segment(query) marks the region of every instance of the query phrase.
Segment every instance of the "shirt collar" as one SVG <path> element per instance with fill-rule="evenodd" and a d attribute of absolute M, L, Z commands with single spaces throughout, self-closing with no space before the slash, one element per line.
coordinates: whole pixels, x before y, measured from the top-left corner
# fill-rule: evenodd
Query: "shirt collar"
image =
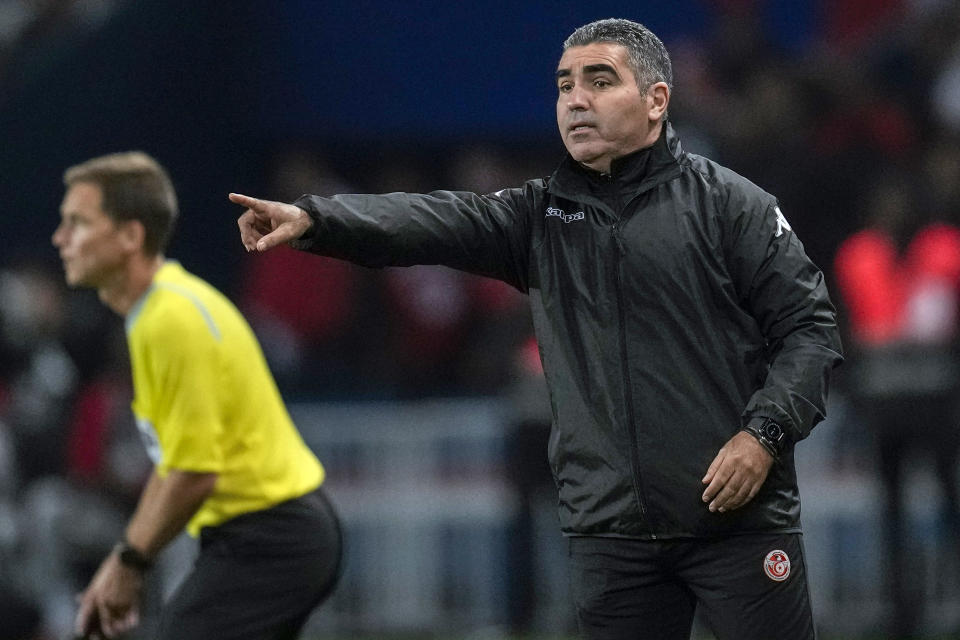
<path fill-rule="evenodd" d="M 613 160 L 609 174 L 604 174 L 584 167 L 567 154 L 562 163 L 549 179 L 548 191 L 552 194 L 578 201 L 583 195 L 603 198 L 603 194 L 609 192 L 612 182 L 626 195 L 630 196 L 639 194 L 680 174 L 680 160 L 683 154 L 679 139 L 669 121 L 665 121 L 660 135 L 654 144 Z"/>

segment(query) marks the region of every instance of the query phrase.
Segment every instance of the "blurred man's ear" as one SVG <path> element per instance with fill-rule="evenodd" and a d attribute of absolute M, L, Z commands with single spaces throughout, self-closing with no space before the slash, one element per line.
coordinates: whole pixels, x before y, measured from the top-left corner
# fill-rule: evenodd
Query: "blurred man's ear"
<path fill-rule="evenodd" d="M 142 222 L 138 220 L 130 220 L 122 222 L 119 226 L 120 238 L 123 248 L 130 253 L 136 252 L 144 249 L 146 231 Z"/>

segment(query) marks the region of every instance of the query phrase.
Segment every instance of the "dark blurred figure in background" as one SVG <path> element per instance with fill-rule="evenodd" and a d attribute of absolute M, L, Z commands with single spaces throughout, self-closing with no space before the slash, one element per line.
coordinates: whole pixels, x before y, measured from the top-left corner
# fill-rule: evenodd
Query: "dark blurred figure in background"
<path fill-rule="evenodd" d="M 76 604 L 75 597 L 103 558 L 122 535 L 128 514 L 132 511 L 151 470 L 151 463 L 144 450 L 129 408 L 130 388 L 129 377 L 123 374 L 129 366 L 123 332 L 117 327 L 102 344 L 107 349 L 103 359 L 117 368 L 99 371 L 81 386 L 60 429 L 60 438 L 65 459 L 59 472 L 35 480 L 25 487 L 21 501 L 22 562 L 29 590 L 43 602 L 45 628 L 61 638 L 72 629 Z M 155 575 L 149 582 L 147 614 L 147 625 L 151 624 L 158 594 L 153 592 L 160 587 Z"/>
<path fill-rule="evenodd" d="M 39 599 L 30 598 L 19 585 L 17 567 L 19 524 L 17 516 L 16 495 L 18 477 L 11 434 L 6 424 L 0 418 L 0 622 L 0 640 L 41 640 L 42 617 Z M 3 395 L 0 383 L 0 417 L 2 417 Z"/>
<path fill-rule="evenodd" d="M 909 525 L 909 502 L 905 497 L 907 473 L 916 455 L 933 460 L 945 503 L 943 510 L 944 528 L 937 556 L 945 567 L 958 567 L 957 545 L 960 540 L 960 498 L 958 494 L 958 455 L 960 448 L 957 393 L 960 388 L 960 361 L 958 355 L 960 284 L 960 228 L 943 220 L 943 211 L 919 212 L 914 190 L 902 176 L 876 182 L 864 202 L 869 216 L 866 227 L 846 240 L 836 253 L 835 274 L 847 310 L 854 352 L 849 388 L 876 439 L 880 476 L 886 496 L 883 528 L 886 546 L 887 588 L 892 604 L 890 630 L 896 638 L 912 637 L 921 630 L 924 613 L 924 581 L 916 559 L 922 555 L 911 544 L 913 530 Z"/>
<path fill-rule="evenodd" d="M 41 264 L 27 263 L 0 272 L 0 306 L 4 310 L 0 322 L 0 369 L 6 385 L 3 413 L 11 430 L 19 469 L 18 481 L 22 487 L 37 478 L 63 470 L 64 454 L 62 424 L 69 413 L 70 404 L 78 387 L 78 369 L 66 349 L 62 336 L 66 318 L 66 305 L 62 286 Z"/>
<path fill-rule="evenodd" d="M 106 348 L 112 335 L 96 313 L 88 313 L 44 264 L 28 260 L 0 272 L 0 483 L 0 582 L 11 590 L 0 597 L 8 607 L 0 616 L 0 635 L 34 624 L 54 637 L 63 637 L 72 627 L 74 597 L 91 563 L 97 563 L 122 529 L 123 489 L 138 491 L 144 467 L 129 453 L 142 451 L 131 425 L 128 439 L 112 427 L 128 416 L 126 397 L 116 392 L 124 381 L 101 377 L 101 363 L 126 356 L 120 332 L 118 348 Z"/>
<path fill-rule="evenodd" d="M 53 636 L 48 636 L 42 631 L 41 616 L 39 610 L 35 604 L 26 599 L 16 590 L 0 585 L 0 620 L 3 624 L 0 628 L 0 640 L 52 640 Z"/>
<path fill-rule="evenodd" d="M 66 308 L 62 286 L 42 264 L 25 262 L 0 271 L 0 451 L 0 465 L 3 469 L 0 494 L 0 584 L 6 584 L 9 591 L 0 596 L 11 607 L 4 612 L 18 629 L 45 622 L 48 628 L 56 626 L 51 604 L 55 578 L 32 572 L 29 567 L 34 556 L 28 545 L 38 532 L 29 527 L 23 516 L 29 515 L 37 487 L 62 473 L 66 457 L 63 428 L 78 387 L 78 371 L 63 342 Z M 8 619 L 1 616 L 0 634 Z"/>

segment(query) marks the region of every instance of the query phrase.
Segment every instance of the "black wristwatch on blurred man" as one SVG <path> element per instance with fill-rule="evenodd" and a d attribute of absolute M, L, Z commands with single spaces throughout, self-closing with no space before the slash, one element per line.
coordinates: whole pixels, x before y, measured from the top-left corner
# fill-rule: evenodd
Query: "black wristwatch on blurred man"
<path fill-rule="evenodd" d="M 135 569 L 142 573 L 146 573 L 153 565 L 153 561 L 139 550 L 132 546 L 124 539 L 117 543 L 115 550 L 121 564 L 127 567 Z"/>
<path fill-rule="evenodd" d="M 750 420 L 742 430 L 747 432 L 754 436 L 763 447 L 776 459 L 778 460 L 786 445 L 786 433 L 781 425 L 769 418 L 755 418 Z"/>

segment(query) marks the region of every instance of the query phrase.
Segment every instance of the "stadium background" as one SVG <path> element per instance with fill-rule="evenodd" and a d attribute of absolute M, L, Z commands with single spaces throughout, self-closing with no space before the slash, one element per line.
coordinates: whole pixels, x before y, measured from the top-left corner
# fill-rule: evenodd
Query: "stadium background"
<path fill-rule="evenodd" d="M 63 168 L 94 155 L 138 147 L 168 166 L 180 195 L 182 216 L 170 254 L 229 294 L 251 318 L 308 441 L 330 468 L 330 486 L 351 534 L 345 582 L 310 626 L 316 637 L 419 635 L 440 637 L 563 636 L 572 630 L 564 574 L 565 551 L 553 515 L 553 491 L 546 466 L 542 391 L 524 298 L 495 283 L 436 268 L 372 271 L 297 255 L 247 256 L 239 244 L 229 190 L 289 201 L 303 193 L 419 191 L 441 188 L 490 191 L 551 172 L 563 151 L 553 121 L 553 74 L 563 38 L 578 25 L 600 17 L 623 16 L 644 22 L 663 38 L 674 59 L 676 85 L 670 112 L 687 149 L 712 156 L 777 195 L 791 224 L 830 279 L 834 252 L 892 186 L 918 224 L 930 216 L 960 218 L 960 5 L 948 0 L 678 0 L 674 2 L 419 2 L 0 0 L 0 423 L 0 584 L 42 606 L 52 627 L 67 618 L 73 582 L 109 547 L 145 469 L 129 423 L 122 328 L 88 293 L 66 292 L 49 238 L 57 221 Z M 883 524 L 869 428 L 849 405 L 841 372 L 828 419 L 800 449 L 799 464 L 815 606 L 825 638 L 878 637 L 889 606 L 881 586 L 887 575 L 879 545 Z M 926 627 L 932 637 L 960 627 L 956 566 L 942 547 L 941 497 L 926 461 L 914 460 L 907 487 L 917 544 L 909 549 L 922 577 Z M 174 580 L 188 552 L 176 548 L 157 580 L 155 598 Z"/>

